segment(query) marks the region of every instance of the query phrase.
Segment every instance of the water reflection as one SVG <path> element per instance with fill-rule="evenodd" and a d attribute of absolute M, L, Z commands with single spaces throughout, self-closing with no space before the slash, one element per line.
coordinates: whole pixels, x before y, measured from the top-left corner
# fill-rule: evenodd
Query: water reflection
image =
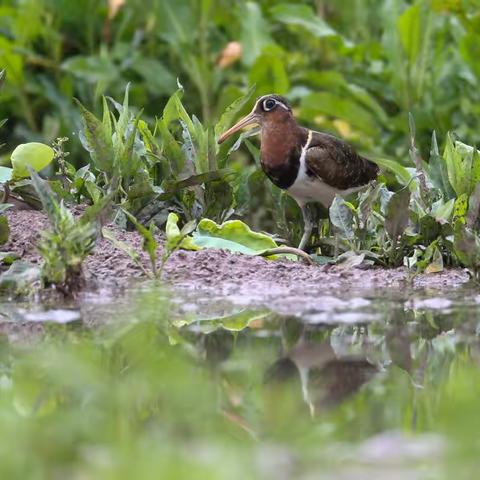
<path fill-rule="evenodd" d="M 0 327 L 12 342 L 23 343 L 22 332 L 31 327 L 31 335 L 47 344 L 58 337 L 68 346 L 80 344 L 86 330 L 93 344 L 89 348 L 108 358 L 108 364 L 118 365 L 122 375 L 144 365 L 150 376 L 142 388 L 150 392 L 154 412 L 159 398 L 175 406 L 181 399 L 187 412 L 198 407 L 197 389 L 201 387 L 214 394 L 207 404 L 226 421 L 228 434 L 235 438 L 273 439 L 284 444 L 311 437 L 334 450 L 332 456 L 342 468 L 342 457 L 364 462 L 367 457 L 375 460 L 379 446 L 387 446 L 393 459 L 399 451 L 410 461 L 415 457 L 407 445 L 414 445 L 404 433 L 415 434 L 419 445 L 438 446 L 452 433 L 454 438 L 463 419 L 467 431 L 470 423 L 462 409 L 475 416 L 478 400 L 471 377 L 479 378 L 480 343 L 478 339 L 480 306 L 476 290 L 453 291 L 441 296 L 436 292 L 415 292 L 383 291 L 330 293 L 317 299 L 318 307 L 299 308 L 298 314 L 286 316 L 271 310 L 261 303 L 246 306 L 202 292 L 174 292 L 149 285 L 129 292 L 119 300 L 90 294 L 76 304 L 65 305 L 0 303 Z M 162 381 L 154 389 L 150 383 L 159 375 L 165 375 L 165 381 L 182 390 L 164 388 Z M 358 448 L 339 448 L 336 443 L 358 442 Z M 182 409 L 181 422 L 186 431 L 192 427 Z M 460 394 L 460 409 L 449 404 Z"/>
<path fill-rule="evenodd" d="M 303 398 L 313 416 L 324 408 L 332 406 L 344 400 L 353 394 L 377 372 L 377 368 L 365 359 L 352 357 L 337 358 L 333 349 L 328 342 L 314 342 L 302 339 L 295 347 L 284 356 L 277 360 L 273 364 L 267 371 L 265 376 L 267 384 L 274 382 L 289 382 L 295 379 L 299 379 Z"/>
<path fill-rule="evenodd" d="M 76 304 L 56 305 L 1 302 L 0 329 L 6 333 L 13 332 L 12 340 L 22 339 L 18 332 L 32 324 L 82 322 L 85 327 L 112 327 L 116 330 L 120 324 L 155 319 L 160 311 L 168 320 L 159 324 L 171 344 L 187 349 L 208 366 L 226 377 L 235 369 L 243 369 L 247 379 L 254 369 L 261 377 L 265 388 L 281 385 L 295 390 L 313 416 L 350 398 L 373 379 L 378 372 L 391 372 L 394 368 L 404 371 L 413 389 L 423 388 L 434 379 L 437 383 L 448 374 L 448 367 L 466 346 L 472 357 L 478 358 L 477 316 L 480 312 L 479 297 L 474 289 L 456 290 L 440 296 L 438 292 L 400 292 L 396 290 L 345 293 L 335 296 L 331 293 L 318 298 L 316 310 L 308 302 L 308 308 L 292 316 L 279 315 L 260 305 L 255 308 L 237 306 L 224 297 L 209 296 L 200 291 L 173 291 L 154 285 L 144 285 L 130 291 L 120 299 L 107 298 L 102 292 L 86 295 Z M 36 334 L 42 331 L 37 324 L 31 331 Z M 256 355 L 261 361 L 255 363 Z"/>

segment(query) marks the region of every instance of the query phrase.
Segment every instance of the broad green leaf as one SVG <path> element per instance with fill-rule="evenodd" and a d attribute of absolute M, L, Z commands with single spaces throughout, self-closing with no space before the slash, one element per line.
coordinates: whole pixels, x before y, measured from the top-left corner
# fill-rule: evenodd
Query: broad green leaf
<path fill-rule="evenodd" d="M 264 48 L 250 69 L 249 80 L 250 84 L 256 84 L 257 88 L 257 95 L 262 95 L 274 92 L 283 95 L 287 94 L 290 89 L 290 83 L 288 74 L 286 70 L 286 52 L 276 45 L 269 45 Z"/>
<path fill-rule="evenodd" d="M 292 4 L 282 3 L 271 8 L 270 11 L 276 21 L 290 25 L 294 25 L 302 27 L 317 38 L 320 38 L 334 36 L 338 36 L 337 32 L 336 32 L 307 5 Z"/>
<path fill-rule="evenodd" d="M 3 216 L 0 216 L 0 245 L 1 245 L 5 244 L 8 240 L 10 232 L 8 221 L 7 217 Z"/>
<path fill-rule="evenodd" d="M 354 240 L 354 234 L 353 215 L 352 211 L 346 204 L 345 200 L 341 197 L 337 195 L 333 201 L 329 209 L 329 213 L 331 222 L 338 230 L 342 237 L 348 240 Z"/>
<path fill-rule="evenodd" d="M 260 7 L 256 2 L 251 1 L 244 3 L 241 19 L 242 30 L 241 39 L 243 54 L 242 60 L 246 65 L 251 66 L 261 54 L 264 47 L 269 44 L 273 44 L 273 40 L 269 32 L 269 25 L 264 18 Z"/>
<path fill-rule="evenodd" d="M 451 199 L 445 203 L 443 201 L 439 201 L 432 210 L 432 213 L 436 220 L 441 224 L 446 224 L 450 222 L 454 208 L 455 203 L 455 199 Z"/>
<path fill-rule="evenodd" d="M 60 65 L 63 70 L 71 73 L 75 76 L 93 84 L 94 83 L 103 82 L 107 84 L 117 79 L 119 74 L 118 69 L 112 61 L 111 56 L 107 55 L 102 56 L 98 55 L 84 56 L 79 55 L 77 56 L 70 57 Z"/>
<path fill-rule="evenodd" d="M 474 148 L 459 141 L 453 142 L 450 134 L 448 134 L 444 153 L 444 157 L 447 167 L 449 181 L 458 196 L 465 194 L 470 195 L 478 182 L 480 182 L 480 153 Z"/>
<path fill-rule="evenodd" d="M 397 24 L 403 49 L 410 63 L 414 63 L 420 53 L 421 45 L 421 41 L 423 25 L 421 23 L 421 4 L 418 2 L 406 9 L 398 19 Z"/>
<path fill-rule="evenodd" d="M 266 250 L 278 247 L 276 243 L 269 235 L 253 231 L 244 223 L 239 220 L 228 221 L 220 225 L 208 219 L 202 219 L 192 237 L 195 244 L 202 248 L 208 248 L 225 249 L 232 252 L 252 255 L 256 255 Z"/>
<path fill-rule="evenodd" d="M 241 253 L 249 255 L 258 255 L 270 249 L 278 247 L 276 243 L 269 235 L 252 231 L 247 225 L 239 220 L 228 221 L 220 225 L 209 219 L 202 219 L 198 225 L 192 236 L 186 236 L 186 230 L 180 231 L 177 225 L 178 221 L 178 216 L 172 212 L 168 217 L 166 234 L 167 238 L 167 248 L 172 249 L 178 247 L 190 250 L 197 250 L 205 248 L 224 249 L 236 253 Z"/>
<path fill-rule="evenodd" d="M 145 81 L 145 86 L 151 94 L 157 96 L 170 94 L 175 88 L 175 77 L 169 69 L 162 63 L 158 59 L 136 55 L 132 61 L 131 68 L 139 74 Z"/>
<path fill-rule="evenodd" d="M 25 178 L 29 176 L 29 167 L 38 172 L 40 171 L 51 163 L 54 157 L 54 152 L 52 148 L 42 143 L 34 142 L 18 145 L 11 155 L 11 160 L 13 168 L 12 176 L 14 180 Z"/>
<path fill-rule="evenodd" d="M 24 54 L 17 52 L 19 44 L 9 40 L 5 34 L 0 37 L 0 65 L 8 66 L 8 71 L 9 85 L 12 85 L 16 87 L 21 87 L 24 81 Z"/>
<path fill-rule="evenodd" d="M 393 173 L 396 177 L 398 182 L 403 186 L 411 185 L 410 186 L 411 191 L 414 186 L 414 181 L 412 181 L 412 175 L 407 169 L 397 162 L 393 160 L 382 158 L 375 157 L 370 159 L 379 166 L 388 170 Z"/>
<path fill-rule="evenodd" d="M 354 99 L 339 93 L 329 92 L 310 93 L 301 99 L 301 111 L 302 117 L 313 120 L 319 115 L 326 115 L 343 120 L 357 130 L 373 136 L 379 135 L 380 129 L 376 116 L 373 112 L 365 108 Z"/>
<path fill-rule="evenodd" d="M 478 29 L 473 28 L 464 35 L 463 35 L 459 42 L 459 50 L 464 60 L 476 75 L 480 79 L 480 65 L 477 58 L 480 58 L 480 37 Z"/>
<path fill-rule="evenodd" d="M 11 180 L 12 178 L 13 173 L 13 169 L 8 167 L 0 166 L 0 184 L 3 183 L 5 183 Z"/>
<path fill-rule="evenodd" d="M 385 219 L 385 228 L 390 238 L 395 241 L 397 240 L 399 236 L 403 234 L 408 224 L 409 217 L 409 213 L 410 191 L 405 188 L 393 194 L 388 204 Z"/>

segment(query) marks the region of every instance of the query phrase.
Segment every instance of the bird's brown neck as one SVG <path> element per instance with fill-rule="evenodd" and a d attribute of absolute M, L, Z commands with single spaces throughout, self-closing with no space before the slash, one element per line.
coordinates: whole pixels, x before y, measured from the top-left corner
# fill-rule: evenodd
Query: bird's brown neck
<path fill-rule="evenodd" d="M 261 134 L 261 161 L 262 167 L 265 172 L 276 185 L 282 188 L 287 188 L 294 182 L 298 172 L 301 149 L 306 140 L 306 136 L 305 129 L 301 128 L 296 122 L 293 117 L 288 117 L 279 122 L 266 122 L 262 125 Z"/>

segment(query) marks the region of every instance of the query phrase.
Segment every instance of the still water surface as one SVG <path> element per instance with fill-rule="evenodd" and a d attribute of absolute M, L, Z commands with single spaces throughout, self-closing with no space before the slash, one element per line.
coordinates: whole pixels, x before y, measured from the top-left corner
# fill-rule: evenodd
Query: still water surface
<path fill-rule="evenodd" d="M 169 290 L 155 284 L 143 284 L 114 299 L 105 292 L 85 295 L 80 301 L 60 305 L 17 303 L 5 300 L 0 305 L 0 321 L 6 340 L 26 346 L 51 342 L 58 336 L 63 336 L 65 349 L 87 331 L 106 339 L 122 330 L 128 337 L 131 325 L 154 324 L 162 339 L 156 345 L 174 359 L 177 354 L 187 366 L 180 370 L 187 385 L 192 375 L 197 377 L 190 393 L 192 409 L 196 402 L 194 390 L 203 381 L 215 392 L 213 410 L 228 426 L 228 433 L 217 433 L 254 445 L 253 478 L 282 478 L 399 479 L 450 478 L 453 471 L 459 477 L 472 478 L 479 448 L 480 404 L 480 291 L 473 285 L 450 290 L 395 290 L 328 292 L 315 298 L 285 298 L 276 312 L 269 309 L 268 298 L 223 297 L 204 290 Z"/>

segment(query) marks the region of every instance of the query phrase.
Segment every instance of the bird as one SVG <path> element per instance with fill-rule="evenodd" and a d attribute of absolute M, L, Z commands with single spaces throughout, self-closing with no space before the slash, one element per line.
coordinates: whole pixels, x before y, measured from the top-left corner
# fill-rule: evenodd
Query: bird
<path fill-rule="evenodd" d="M 218 143 L 222 143 L 234 133 L 250 125 L 260 125 L 261 146 L 260 151 L 261 167 L 267 176 L 275 185 L 288 193 L 298 204 L 302 212 L 304 224 L 303 234 L 298 249 L 305 250 L 313 229 L 313 224 L 307 208 L 307 203 L 318 202 L 328 209 L 337 195 L 346 196 L 362 189 L 378 177 L 379 169 L 376 164 L 358 154 L 350 144 L 331 134 L 315 131 L 299 125 L 286 98 L 276 94 L 269 94 L 258 97 L 251 112 L 219 136 Z"/>

